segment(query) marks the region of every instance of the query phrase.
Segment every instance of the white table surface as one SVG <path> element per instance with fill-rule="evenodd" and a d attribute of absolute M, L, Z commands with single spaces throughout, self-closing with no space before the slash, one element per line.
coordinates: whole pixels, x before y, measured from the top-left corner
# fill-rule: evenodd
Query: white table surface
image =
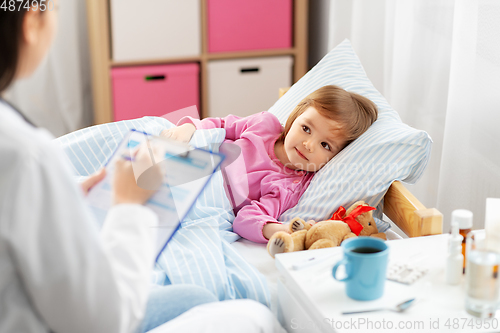
<path fill-rule="evenodd" d="M 500 332 L 500 312 L 497 311 L 495 319 L 480 320 L 465 312 L 465 275 L 460 285 L 452 286 L 445 283 L 445 274 L 448 240 L 448 235 L 442 235 L 387 241 L 390 249 L 389 262 L 410 262 L 429 269 L 426 275 L 410 286 L 387 280 L 383 297 L 373 301 L 358 301 L 350 299 L 345 293 L 345 283 L 334 280 L 331 274 L 333 265 L 342 258 L 341 247 L 281 254 L 276 255 L 276 265 L 286 287 L 299 302 L 315 323 L 322 326 L 323 331 L 342 332 L 387 332 L 407 331 L 416 332 Z M 417 300 L 414 305 L 402 314 L 391 311 L 375 312 L 352 315 L 342 315 L 341 312 L 386 307 L 391 307 L 415 296 Z M 306 269 L 294 271 L 292 264 L 311 258 L 326 255 L 331 258 Z M 295 323 L 297 327 L 308 323 Z M 492 328 L 493 325 L 498 325 L 496 329 Z M 399 329 L 402 324 L 404 329 Z"/>

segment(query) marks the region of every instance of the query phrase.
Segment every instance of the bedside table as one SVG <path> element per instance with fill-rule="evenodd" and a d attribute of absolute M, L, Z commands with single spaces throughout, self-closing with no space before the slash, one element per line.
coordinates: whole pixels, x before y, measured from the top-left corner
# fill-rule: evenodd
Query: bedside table
<path fill-rule="evenodd" d="M 331 274 L 333 265 L 343 257 L 341 247 L 281 254 L 276 255 L 276 265 L 280 274 L 278 285 L 278 318 L 283 327 L 289 332 L 397 332 L 404 331 L 433 332 L 500 332 L 500 312 L 493 319 L 478 319 L 467 314 L 465 310 L 465 275 L 460 285 L 452 286 L 445 283 L 445 272 L 448 242 L 448 234 L 388 241 L 390 249 L 389 265 L 393 262 L 403 263 L 408 262 L 429 270 L 424 276 L 411 285 L 407 285 L 387 280 L 383 297 L 373 301 L 356 301 L 347 297 L 344 283 L 334 280 Z M 392 307 L 411 298 L 416 298 L 415 304 L 405 312 L 399 313 L 387 310 L 343 316 L 341 312 Z M 302 270 L 294 270 L 291 265 L 310 258 L 329 256 L 332 257 Z"/>

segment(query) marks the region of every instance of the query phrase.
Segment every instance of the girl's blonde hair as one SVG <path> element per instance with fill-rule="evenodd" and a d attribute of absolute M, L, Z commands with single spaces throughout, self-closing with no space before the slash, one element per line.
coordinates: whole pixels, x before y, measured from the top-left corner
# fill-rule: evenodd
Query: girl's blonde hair
<path fill-rule="evenodd" d="M 287 120 L 284 130 L 277 141 L 283 141 L 288 133 L 293 123 L 304 111 L 310 107 L 314 107 L 322 116 L 333 120 L 341 124 L 343 132 L 347 140 L 346 145 L 350 143 L 363 134 L 377 119 L 377 108 L 375 104 L 367 98 L 355 93 L 347 91 L 335 85 L 330 85 L 322 87 L 308 95 L 294 108 Z"/>

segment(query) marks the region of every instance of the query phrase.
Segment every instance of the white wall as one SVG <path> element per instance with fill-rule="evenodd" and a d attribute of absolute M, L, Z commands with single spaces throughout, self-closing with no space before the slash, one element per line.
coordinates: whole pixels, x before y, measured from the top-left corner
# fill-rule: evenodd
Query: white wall
<path fill-rule="evenodd" d="M 87 33 L 86 8 L 85 0 L 59 1 L 58 24 L 58 29 L 56 37 L 47 57 L 41 65 L 31 77 L 17 82 L 6 91 L 6 98 L 19 108 L 31 120 L 38 126 L 46 128 L 56 137 L 92 124 L 92 107 L 89 47 Z"/>

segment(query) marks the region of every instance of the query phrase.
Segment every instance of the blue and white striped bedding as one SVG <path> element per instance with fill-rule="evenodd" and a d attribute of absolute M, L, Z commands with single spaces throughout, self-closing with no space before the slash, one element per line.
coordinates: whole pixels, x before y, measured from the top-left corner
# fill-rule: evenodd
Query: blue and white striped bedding
<path fill-rule="evenodd" d="M 160 285 L 173 284 L 196 284 L 211 290 L 221 300 L 243 298 L 253 299 L 270 306 L 270 294 L 266 280 L 256 269 L 245 261 L 230 244 L 240 237 L 231 230 L 234 217 L 230 203 L 225 194 L 221 172 L 217 171 L 213 176 L 177 232 L 159 257 L 152 278 L 153 282 Z M 162 130 L 174 126 L 164 118 L 145 117 L 138 119 L 94 126 L 68 134 L 57 139 L 73 166 L 76 176 L 82 178 L 98 170 L 109 158 L 124 135 L 132 128 L 153 134 L 159 134 Z M 216 152 L 225 137 L 225 131 L 221 129 L 197 130 L 190 144 L 197 147 L 208 147 Z"/>

